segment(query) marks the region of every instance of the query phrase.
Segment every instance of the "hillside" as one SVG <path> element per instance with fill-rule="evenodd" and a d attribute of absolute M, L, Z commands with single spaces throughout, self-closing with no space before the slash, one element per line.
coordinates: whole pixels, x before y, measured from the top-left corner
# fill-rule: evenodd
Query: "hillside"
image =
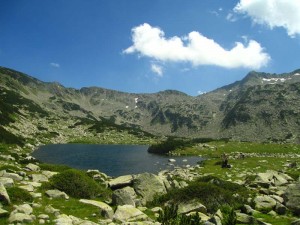
<path fill-rule="evenodd" d="M 33 144 L 53 142 L 90 141 L 104 143 L 113 138 L 117 142 L 130 140 L 136 142 L 152 138 L 151 134 L 161 136 L 173 136 L 215 138 L 227 138 L 244 141 L 279 141 L 300 142 L 300 109 L 298 100 L 300 96 L 300 70 L 283 74 L 274 74 L 251 72 L 242 80 L 218 89 L 209 93 L 194 97 L 172 90 L 168 90 L 152 94 L 139 94 L 127 93 L 96 87 L 83 88 L 79 89 L 67 88 L 58 83 L 47 83 L 17 71 L 6 68 L 0 66 L 0 124 L 1 134 L 0 139 L 7 142 L 8 140 L 21 142 L 26 139 Z"/>

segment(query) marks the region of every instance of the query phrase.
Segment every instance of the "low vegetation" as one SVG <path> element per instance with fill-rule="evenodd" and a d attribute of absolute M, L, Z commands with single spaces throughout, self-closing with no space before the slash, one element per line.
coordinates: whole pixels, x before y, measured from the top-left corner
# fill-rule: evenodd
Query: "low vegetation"
<path fill-rule="evenodd" d="M 239 209 L 246 201 L 252 194 L 244 187 L 240 185 L 230 182 L 228 182 L 212 176 L 205 176 L 207 177 L 202 177 L 194 181 L 190 182 L 188 186 L 184 188 L 180 189 L 174 189 L 167 193 L 167 194 L 160 197 L 155 200 L 155 204 L 160 204 L 162 205 L 168 202 L 177 205 L 182 202 L 187 202 L 195 199 L 205 205 L 209 213 L 214 213 L 220 208 L 225 206 L 229 206 L 235 209 Z"/>
<path fill-rule="evenodd" d="M 10 197 L 11 202 L 14 204 L 23 204 L 25 202 L 29 203 L 33 202 L 33 198 L 28 191 L 25 190 L 18 187 L 9 187 L 11 188 L 7 188 L 7 192 Z"/>
<path fill-rule="evenodd" d="M 95 181 L 85 173 L 85 172 L 74 169 L 68 169 L 56 175 L 55 175 L 51 178 L 49 183 L 45 185 L 48 188 L 54 188 L 64 192 L 71 196 L 75 198 L 85 198 L 90 199 L 98 197 L 106 198 L 109 196 L 109 192 L 106 188 Z"/>

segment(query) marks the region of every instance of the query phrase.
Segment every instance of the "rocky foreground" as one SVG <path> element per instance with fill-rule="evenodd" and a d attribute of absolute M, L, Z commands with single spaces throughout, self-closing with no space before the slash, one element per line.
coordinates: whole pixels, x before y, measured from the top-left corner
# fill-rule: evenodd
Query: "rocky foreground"
<path fill-rule="evenodd" d="M 42 185 L 47 183 L 57 172 L 42 170 L 39 164 L 31 156 L 20 153 L 15 155 L 2 155 L 1 162 L 2 168 L 8 168 L 0 171 L 0 199 L 1 203 L 0 216 L 4 224 L 22 224 L 26 223 L 63 225 L 68 224 L 81 225 L 98 224 L 162 224 L 156 221 L 163 206 L 159 205 L 149 208 L 147 204 L 154 200 L 156 196 L 165 194 L 175 188 L 179 189 L 187 187 L 189 182 L 207 174 L 201 172 L 202 167 L 198 166 L 187 168 L 176 168 L 171 171 L 161 171 L 158 175 L 147 173 L 132 175 L 127 175 L 113 178 L 96 170 L 87 171 L 97 182 L 105 184 L 107 189 L 111 189 L 112 193 L 111 198 L 105 201 L 86 199 L 73 199 L 74 203 L 95 207 L 97 212 L 91 212 L 88 218 L 73 214 L 65 214 L 62 209 L 67 208 L 71 199 L 66 193 L 56 189 L 40 189 Z M 291 225 L 299 225 L 300 207 L 300 179 L 296 180 L 285 173 L 273 170 L 269 170 L 261 173 L 252 174 L 252 180 L 246 179 L 247 174 L 240 170 L 238 178 L 231 181 L 244 186 L 256 193 L 254 197 L 248 199 L 249 203 L 244 205 L 241 210 L 235 212 L 237 224 L 267 224 L 261 216 L 262 214 L 271 215 L 275 218 L 283 215 L 292 216 Z M 178 206 L 178 214 L 198 214 L 203 224 L 210 225 L 222 225 L 223 216 L 220 210 L 214 213 L 208 212 L 206 206 L 195 199 L 187 202 L 181 202 Z M 33 197 L 31 201 L 25 201 L 15 204 L 10 200 L 15 196 L 10 196 L 6 190 L 12 187 L 17 187 L 26 191 Z M 57 198 L 62 206 L 60 209 L 44 203 Z M 299 165 L 287 162 L 286 167 L 294 167 L 299 170 Z M 233 170 L 227 168 L 228 177 Z"/>

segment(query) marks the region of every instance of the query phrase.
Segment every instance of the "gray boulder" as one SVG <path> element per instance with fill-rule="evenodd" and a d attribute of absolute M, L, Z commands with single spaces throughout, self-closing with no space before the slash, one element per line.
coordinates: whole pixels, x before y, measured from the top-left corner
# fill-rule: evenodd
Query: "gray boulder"
<path fill-rule="evenodd" d="M 82 203 L 92 205 L 98 207 L 100 211 L 100 215 L 101 215 L 106 218 L 111 219 L 113 218 L 114 211 L 113 210 L 110 206 L 105 203 L 99 201 L 84 199 L 82 199 L 78 200 Z"/>
<path fill-rule="evenodd" d="M 133 182 L 133 186 L 136 193 L 142 198 L 141 201 L 142 205 L 144 205 L 148 202 L 153 200 L 155 195 L 161 195 L 167 193 L 165 186 L 162 180 L 157 176 L 153 174 L 148 173 L 144 173 L 135 176 Z"/>
<path fill-rule="evenodd" d="M 31 177 L 32 177 L 32 181 L 35 182 L 48 182 L 49 181 L 47 176 L 46 176 L 42 174 L 32 174 Z"/>
<path fill-rule="evenodd" d="M 297 183 L 289 185 L 284 195 L 284 197 L 286 201 L 286 206 L 291 210 L 297 215 L 299 216 L 300 214 L 300 193 L 300 182 L 297 182 Z"/>
<path fill-rule="evenodd" d="M 15 181 L 22 181 L 23 179 L 23 177 L 15 173 L 6 173 L 2 176 L 4 177 L 13 179 Z"/>
<path fill-rule="evenodd" d="M 131 205 L 135 207 L 135 201 L 136 197 L 137 197 L 135 192 L 133 188 L 129 187 L 125 187 L 125 188 L 115 190 L 112 195 L 112 203 L 115 205 Z"/>
<path fill-rule="evenodd" d="M 6 187 L 13 187 L 14 185 L 14 180 L 11 178 L 4 177 L 0 177 L 0 184 L 1 182 L 4 186 L 4 187 L 8 188 Z"/>
<path fill-rule="evenodd" d="M 65 214 L 60 214 L 62 215 L 58 215 L 57 217 L 58 218 L 54 220 L 55 224 L 56 225 L 72 225 L 73 223 L 73 221 L 69 216 Z"/>
<path fill-rule="evenodd" d="M 268 188 L 270 185 L 275 186 L 280 186 L 288 184 L 289 182 L 293 180 L 291 177 L 283 173 L 280 173 L 276 171 L 270 170 L 266 171 L 268 172 L 262 173 L 258 173 L 254 182 L 263 187 L 264 187 Z"/>
<path fill-rule="evenodd" d="M 33 210 L 31 206 L 28 204 L 24 204 L 16 206 L 15 205 L 15 210 L 11 212 L 14 213 L 23 213 L 28 215 L 32 214 Z"/>
<path fill-rule="evenodd" d="M 236 213 L 237 223 L 246 224 L 253 224 L 257 221 L 256 220 L 253 216 L 246 215 L 248 214 L 240 213 Z"/>
<path fill-rule="evenodd" d="M 0 217 L 5 217 L 9 215 L 9 212 L 1 208 L 0 209 Z"/>
<path fill-rule="evenodd" d="M 40 171 L 40 167 L 34 164 L 30 163 L 27 165 L 26 165 L 25 169 L 26 169 L 30 171 L 36 171 L 34 172 Z"/>
<path fill-rule="evenodd" d="M 55 175 L 59 173 L 58 172 L 46 171 L 42 171 L 42 174 L 46 176 L 48 178 L 50 178 Z"/>
<path fill-rule="evenodd" d="M 121 206 L 118 206 L 113 218 L 114 218 L 115 221 L 120 222 L 126 222 L 137 221 L 141 221 L 148 220 L 148 216 L 138 209 L 134 207 L 131 205 L 125 205 Z"/>
<path fill-rule="evenodd" d="M 276 201 L 272 198 L 266 195 L 259 195 L 261 196 L 256 196 L 254 200 L 255 204 L 255 209 L 259 210 L 260 211 L 270 210 L 274 208 L 276 205 Z"/>
<path fill-rule="evenodd" d="M 1 182 L 0 185 L 0 202 L 3 202 L 5 204 L 10 204 L 10 199 L 5 187 L 4 186 Z"/>
<path fill-rule="evenodd" d="M 53 198 L 58 198 L 67 199 L 65 200 L 69 199 L 69 196 L 64 192 L 60 191 L 56 189 L 52 190 L 48 190 L 45 192 L 48 197 Z"/>
<path fill-rule="evenodd" d="M 282 204 L 278 202 L 277 201 L 275 208 L 275 212 L 279 214 L 280 215 L 284 215 L 286 213 L 287 209 L 287 207 Z"/>
<path fill-rule="evenodd" d="M 60 210 L 55 208 L 50 205 L 47 205 L 45 208 L 45 213 L 54 214 L 55 215 L 59 215 L 60 214 Z"/>
<path fill-rule="evenodd" d="M 183 202 L 178 205 L 178 213 L 181 214 L 186 214 L 192 212 L 197 212 L 206 213 L 207 211 L 206 207 L 199 202 L 195 200 L 194 200 L 187 202 Z"/>
<path fill-rule="evenodd" d="M 9 220 L 8 218 L 9 223 L 20 223 L 22 224 L 27 223 L 31 223 L 35 220 L 35 216 L 26 214 L 24 213 L 12 213 L 9 218 Z"/>
<path fill-rule="evenodd" d="M 121 176 L 114 179 L 110 181 L 109 182 L 109 186 L 113 189 L 121 188 L 127 186 L 131 185 L 133 181 L 133 176 L 131 175 L 123 175 L 125 176 Z"/>

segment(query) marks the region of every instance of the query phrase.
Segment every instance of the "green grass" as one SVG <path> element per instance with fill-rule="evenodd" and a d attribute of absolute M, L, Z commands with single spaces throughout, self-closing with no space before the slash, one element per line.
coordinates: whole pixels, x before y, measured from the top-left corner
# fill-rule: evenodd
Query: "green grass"
<path fill-rule="evenodd" d="M 50 164 L 44 163 L 43 163 L 39 164 L 39 165 L 42 170 L 46 170 L 56 172 L 62 172 L 66 170 L 70 169 L 72 168 L 66 165 Z"/>
<path fill-rule="evenodd" d="M 180 189 L 174 189 L 167 193 L 167 194 L 157 198 L 153 203 L 162 205 L 170 200 L 175 205 L 183 202 L 187 202 L 195 199 L 200 202 L 207 207 L 208 212 L 213 213 L 217 211 L 220 207 L 225 206 L 230 206 L 236 209 L 240 208 L 246 200 L 252 193 L 243 186 L 234 183 L 228 182 L 212 176 L 205 176 L 207 177 L 202 177 L 194 181 L 190 182 L 188 186 L 184 188 Z M 234 194 L 239 194 L 235 197 Z"/>
<path fill-rule="evenodd" d="M 217 177 L 227 180 L 229 179 L 234 181 L 237 180 L 243 180 L 247 177 L 261 172 L 265 172 L 268 170 L 274 170 L 276 171 L 283 170 L 283 166 L 291 161 L 297 161 L 300 165 L 300 159 L 289 158 L 285 158 L 267 157 L 269 158 L 261 157 L 250 157 L 243 159 L 229 159 L 229 164 L 231 164 L 233 168 L 227 169 L 221 168 L 220 161 L 221 163 L 221 159 L 208 159 L 203 162 L 203 167 L 197 170 L 198 173 L 203 174 L 212 174 Z M 300 172 L 297 168 L 285 168 L 284 172 L 291 175 L 295 179 L 299 178 Z"/>
<path fill-rule="evenodd" d="M 273 225 L 285 225 L 292 224 L 290 223 L 296 219 L 290 216 L 273 216 L 261 213 L 256 213 L 254 216 L 254 217 L 263 221 L 267 223 L 269 223 Z"/>
<path fill-rule="evenodd" d="M 181 148 L 177 148 L 173 153 L 183 155 L 197 155 L 201 154 L 210 157 L 219 157 L 223 153 L 241 152 L 244 153 L 255 153 L 264 155 L 265 154 L 286 154 L 290 153 L 292 154 L 296 154 L 300 153 L 300 145 L 294 144 L 286 144 L 264 143 L 242 142 L 234 142 L 216 141 L 212 141 L 207 143 L 208 147 L 203 147 L 203 145 L 198 143 L 191 146 Z"/>
<path fill-rule="evenodd" d="M 29 194 L 29 192 L 20 188 L 16 187 L 9 187 L 11 188 L 7 188 L 7 192 L 10 197 L 11 203 L 14 204 L 23 204 L 24 202 L 31 203 L 33 201 L 33 197 Z"/>

